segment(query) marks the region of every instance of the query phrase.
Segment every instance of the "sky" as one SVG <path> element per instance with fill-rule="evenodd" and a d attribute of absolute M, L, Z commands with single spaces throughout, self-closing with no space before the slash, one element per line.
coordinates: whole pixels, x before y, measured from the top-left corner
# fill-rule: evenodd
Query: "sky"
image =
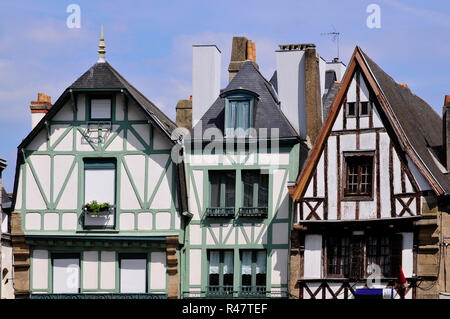
<path fill-rule="evenodd" d="M 0 0 L 0 157 L 8 160 L 8 167 L 3 174 L 3 184 L 9 193 L 13 188 L 17 147 L 31 130 L 30 101 L 36 101 L 38 92 L 47 93 L 55 102 L 63 91 L 96 62 L 100 28 L 103 23 L 106 48 L 106 60 L 132 84 L 171 118 L 175 119 L 175 107 L 178 100 L 188 98 L 192 93 L 192 44 L 216 44 L 222 52 L 222 87 L 227 85 L 227 68 L 229 63 L 233 36 L 244 36 L 256 43 L 256 60 L 264 76 L 269 79 L 276 67 L 275 54 L 279 44 L 296 43 L 315 43 L 319 54 L 328 61 L 337 56 L 337 42 L 323 32 L 340 31 L 339 49 L 341 61 L 347 64 L 356 45 L 360 46 L 368 55 L 399 83 L 407 83 L 412 92 L 422 98 L 441 114 L 445 94 L 450 94 L 450 2 L 446 0 L 427 1 L 387 0 L 370 1 L 358 0 L 262 0 L 120 1 L 42 0 L 14 1 Z M 80 28 L 68 28 L 67 20 L 73 11 L 67 12 L 67 7 L 74 3 L 80 7 Z M 375 11 L 367 9 L 372 3 L 379 6 L 379 28 L 368 28 L 367 20 Z"/>

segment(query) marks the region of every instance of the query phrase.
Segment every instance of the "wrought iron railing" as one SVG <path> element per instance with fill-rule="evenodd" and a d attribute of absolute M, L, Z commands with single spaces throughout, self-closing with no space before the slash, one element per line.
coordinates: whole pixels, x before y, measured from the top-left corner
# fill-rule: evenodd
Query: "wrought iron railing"
<path fill-rule="evenodd" d="M 262 218 L 266 218 L 268 214 L 268 208 L 266 207 L 241 207 L 239 210 L 239 217 L 247 217 Z"/>
<path fill-rule="evenodd" d="M 207 286 L 206 290 L 186 291 L 182 292 L 182 297 L 187 299 L 206 298 L 222 298 L 226 299 L 230 298 L 287 298 L 287 291 L 283 290 L 278 290 L 274 291 L 266 290 L 266 286 L 243 286 L 234 291 L 232 286 Z"/>
<path fill-rule="evenodd" d="M 206 297 L 209 298 L 228 298 L 233 296 L 233 286 L 208 286 L 207 288 Z"/>
<path fill-rule="evenodd" d="M 262 297 L 266 297 L 266 286 L 242 286 L 240 292 L 240 297 L 248 297 L 255 298 Z"/>
<path fill-rule="evenodd" d="M 37 294 L 31 294 L 29 299 L 167 299 L 167 294 L 145 293 L 134 293 L 136 294 L 130 293 L 78 293 L 80 294 L 72 293 L 52 294 L 42 293 Z"/>
<path fill-rule="evenodd" d="M 206 215 L 207 217 L 224 218 L 230 218 L 234 217 L 235 213 L 234 211 L 234 207 L 210 207 L 206 209 Z"/>

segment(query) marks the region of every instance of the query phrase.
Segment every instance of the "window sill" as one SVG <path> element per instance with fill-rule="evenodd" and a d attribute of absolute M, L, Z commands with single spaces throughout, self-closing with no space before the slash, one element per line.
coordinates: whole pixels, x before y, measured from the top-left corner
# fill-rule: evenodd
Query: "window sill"
<path fill-rule="evenodd" d="M 89 229 L 77 230 L 76 233 L 109 233 L 118 234 L 119 232 L 118 230 L 112 229 L 107 229 L 91 228 L 93 229 Z"/>
<path fill-rule="evenodd" d="M 350 196 L 345 196 L 341 198 L 341 201 L 373 201 L 374 199 L 374 197 L 372 196 L 352 196 L 348 195 Z"/>

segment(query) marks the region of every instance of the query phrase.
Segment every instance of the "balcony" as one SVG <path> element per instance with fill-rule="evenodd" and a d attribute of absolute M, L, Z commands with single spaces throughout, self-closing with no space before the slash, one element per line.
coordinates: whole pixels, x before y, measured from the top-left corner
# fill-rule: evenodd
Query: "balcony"
<path fill-rule="evenodd" d="M 266 207 L 241 207 L 239 210 L 239 217 L 248 218 L 267 218 L 268 214 L 268 208 Z"/>
<path fill-rule="evenodd" d="M 206 217 L 215 218 L 233 218 L 235 214 L 234 209 L 234 207 L 210 207 L 206 209 Z"/>

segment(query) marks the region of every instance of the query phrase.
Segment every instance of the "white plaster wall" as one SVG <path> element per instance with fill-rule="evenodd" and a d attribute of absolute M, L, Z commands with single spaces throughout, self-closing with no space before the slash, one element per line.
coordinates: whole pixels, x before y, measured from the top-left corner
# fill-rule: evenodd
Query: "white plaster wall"
<path fill-rule="evenodd" d="M 120 216 L 120 229 L 123 230 L 133 230 L 135 225 L 135 214 L 133 213 L 121 213 Z"/>
<path fill-rule="evenodd" d="M 116 262 L 115 264 L 116 257 L 116 253 L 113 251 L 102 251 L 101 254 L 101 277 L 100 281 L 101 289 L 114 289 L 115 287 L 115 277 L 116 275 L 115 270 Z"/>
<path fill-rule="evenodd" d="M 44 230 L 58 230 L 59 228 L 59 214 L 57 213 L 45 213 L 44 216 Z"/>
<path fill-rule="evenodd" d="M 46 205 L 41 194 L 34 177 L 29 166 L 30 165 L 26 165 L 26 195 L 27 193 L 26 200 L 26 207 L 29 209 L 45 209 Z"/>
<path fill-rule="evenodd" d="M 138 194 L 143 200 L 144 198 L 145 178 L 145 157 L 142 155 L 125 155 L 124 158 L 130 172 L 130 174 L 137 189 Z"/>
<path fill-rule="evenodd" d="M 275 244 L 288 244 L 289 238 L 289 224 L 287 223 L 275 223 L 273 224 L 272 243 Z"/>
<path fill-rule="evenodd" d="M 120 203 L 121 209 L 137 209 L 141 208 L 139 202 L 133 189 L 130 181 L 127 174 L 124 166 L 122 162 L 121 167 L 121 176 L 120 199 Z"/>
<path fill-rule="evenodd" d="M 34 150 L 43 151 L 47 150 L 47 134 L 45 129 L 42 129 L 34 138 L 28 145 L 26 148 L 26 150 Z"/>
<path fill-rule="evenodd" d="M 63 214 L 62 215 L 62 229 L 65 230 L 76 230 L 77 226 L 77 217 L 78 219 L 77 213 L 65 213 Z"/>
<path fill-rule="evenodd" d="M 98 289 L 98 262 L 99 251 L 84 251 L 83 254 L 83 289 Z"/>
<path fill-rule="evenodd" d="M 54 177 L 53 198 L 55 198 L 56 199 L 60 192 L 72 164 L 73 164 L 74 156 L 70 155 L 57 155 L 55 156 L 54 157 Z"/>
<path fill-rule="evenodd" d="M 158 212 L 160 213 L 156 213 L 156 222 L 155 220 L 157 230 L 161 230 L 170 229 L 171 217 L 171 213 L 169 212 Z"/>
<path fill-rule="evenodd" d="M 49 255 L 47 250 L 33 250 L 32 259 L 32 289 L 48 289 L 48 279 Z"/>
<path fill-rule="evenodd" d="M 74 114 L 73 113 L 73 109 L 71 103 L 71 101 L 70 100 L 65 103 L 65 104 L 54 116 L 52 120 L 57 121 L 72 121 L 73 119 Z"/>
<path fill-rule="evenodd" d="M 75 164 L 74 168 L 63 193 L 58 204 L 56 208 L 59 209 L 77 209 L 78 185 L 78 164 Z"/>
<path fill-rule="evenodd" d="M 288 268 L 287 270 L 288 254 L 288 249 L 273 249 L 271 257 L 271 284 L 275 285 L 280 284 L 287 284 L 287 276 Z"/>
<path fill-rule="evenodd" d="M 336 158 L 337 154 L 336 153 L 336 136 L 329 136 L 327 145 L 328 149 L 327 151 L 329 159 L 328 162 L 328 170 L 327 174 L 328 174 L 327 178 L 328 184 L 328 219 L 337 219 L 337 209 L 336 211 L 337 203 L 337 165 L 336 160 L 330 160 Z"/>
<path fill-rule="evenodd" d="M 201 249 L 193 249 L 191 248 L 188 253 L 189 255 L 189 283 L 192 285 L 200 285 L 201 283 L 202 264 L 201 261 Z"/>
<path fill-rule="evenodd" d="M 304 268 L 304 278 L 309 279 L 321 278 L 322 274 L 322 235 L 318 234 L 309 234 L 305 236 Z"/>
<path fill-rule="evenodd" d="M 413 236 L 414 238 L 413 232 L 403 232 L 402 234 L 401 232 L 402 238 L 402 270 L 406 278 L 414 276 L 413 275 L 413 240 L 414 242 Z"/>
<path fill-rule="evenodd" d="M 138 216 L 138 229 L 141 230 L 150 230 L 152 229 L 153 221 L 153 213 L 147 212 L 149 213 L 143 212 L 145 213 L 139 213 Z"/>
<path fill-rule="evenodd" d="M 37 213 L 27 213 L 25 217 L 25 229 L 28 230 L 39 230 L 41 227 L 41 214 Z"/>
<path fill-rule="evenodd" d="M 172 144 L 167 140 L 167 137 L 164 137 L 160 132 L 160 131 L 155 128 L 153 130 L 153 149 L 158 150 L 169 150 L 172 148 Z"/>
<path fill-rule="evenodd" d="M 202 241 L 202 228 L 197 224 L 191 224 L 189 227 L 189 236 L 190 244 L 193 245 L 200 245 Z"/>
<path fill-rule="evenodd" d="M 190 183 L 190 188 L 188 193 L 189 195 L 189 206 L 193 215 L 193 220 L 197 220 L 200 219 L 200 215 L 203 211 L 202 202 L 203 204 L 203 171 L 201 170 L 194 170 L 192 173 L 193 180 L 191 178 Z M 194 188 L 196 188 L 198 196 L 199 203 L 197 204 L 196 196 L 194 192 Z M 194 179 L 195 185 L 195 187 L 193 183 L 193 182 Z"/>
<path fill-rule="evenodd" d="M 151 252 L 150 275 L 150 289 L 166 289 L 166 280 L 167 276 L 166 271 L 166 256 L 165 252 Z"/>
<path fill-rule="evenodd" d="M 391 216 L 390 190 L 389 169 L 389 143 L 390 139 L 387 133 L 380 133 L 380 197 L 382 200 L 380 201 L 381 215 L 382 218 L 390 218 Z"/>

